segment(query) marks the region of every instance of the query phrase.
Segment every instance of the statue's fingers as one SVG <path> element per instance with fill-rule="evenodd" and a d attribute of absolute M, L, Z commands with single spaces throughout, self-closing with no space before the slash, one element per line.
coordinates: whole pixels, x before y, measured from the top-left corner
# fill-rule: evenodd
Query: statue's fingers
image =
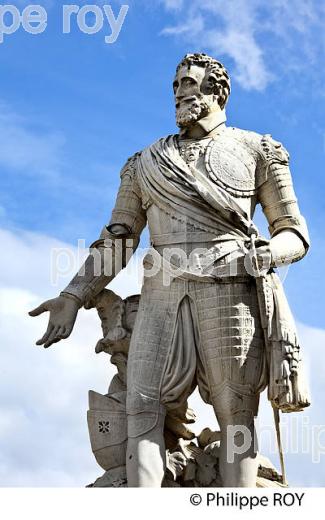
<path fill-rule="evenodd" d="M 61 325 L 55 333 L 54 337 L 52 337 L 51 342 L 51 344 L 57 343 L 58 342 L 63 339 L 64 339 L 64 335 L 66 327 Z M 48 347 L 43 346 L 46 348 Z"/>
<path fill-rule="evenodd" d="M 60 337 L 58 336 L 57 336 L 52 340 L 51 344 L 54 344 L 58 342 L 62 339 L 60 335 Z M 45 348 L 47 348 L 46 346 Z"/>
<path fill-rule="evenodd" d="M 264 253 L 266 254 L 259 255 L 259 260 L 258 262 L 260 271 L 261 270 L 268 270 L 270 267 L 271 261 L 270 256 L 268 253 Z"/>
<path fill-rule="evenodd" d="M 269 251 L 267 247 L 263 246 L 259 248 L 256 251 L 258 259 L 263 258 L 269 255 Z"/>
<path fill-rule="evenodd" d="M 48 348 L 50 346 L 55 342 L 57 342 L 53 340 L 57 339 L 58 342 L 60 338 L 57 338 L 58 332 L 59 332 L 61 328 L 60 326 L 56 326 L 52 331 L 44 345 L 44 348 Z"/>
<path fill-rule="evenodd" d="M 54 327 L 55 326 L 51 323 L 49 323 L 46 331 L 44 335 L 41 339 L 36 342 L 36 345 L 41 345 L 45 343 L 52 332 Z"/>
<path fill-rule="evenodd" d="M 68 338 L 70 335 L 72 331 L 72 327 L 71 326 L 67 326 L 65 327 L 64 327 L 62 332 L 61 334 L 61 338 L 64 339 Z"/>
<path fill-rule="evenodd" d="M 57 333 L 57 337 L 59 337 L 61 339 L 63 336 L 65 332 L 66 328 L 65 326 L 61 326 L 59 331 Z"/>
<path fill-rule="evenodd" d="M 43 313 L 47 311 L 48 310 L 46 306 L 46 302 L 43 303 L 28 313 L 30 316 L 34 317 L 38 316 Z"/>
<path fill-rule="evenodd" d="M 260 261 L 265 262 L 267 261 L 270 255 L 269 254 L 266 250 L 265 252 L 259 253 L 258 258 Z"/>

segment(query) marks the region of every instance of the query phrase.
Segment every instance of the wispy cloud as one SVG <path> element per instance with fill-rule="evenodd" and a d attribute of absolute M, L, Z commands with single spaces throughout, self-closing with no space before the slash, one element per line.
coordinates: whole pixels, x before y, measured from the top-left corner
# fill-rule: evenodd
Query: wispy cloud
<path fill-rule="evenodd" d="M 286 67 L 305 69 L 306 60 L 315 61 L 318 55 L 324 48 L 324 5 L 314 0 L 301 1 L 271 0 L 267 3 L 260 0 L 198 0 L 190 0 L 186 2 L 167 0 L 159 0 L 175 19 L 175 23 L 163 29 L 162 34 L 178 36 L 198 49 L 210 52 L 218 58 L 223 57 L 230 58 L 233 65 L 233 77 L 246 89 L 264 90 L 273 79 L 280 68 L 284 74 Z"/>
<path fill-rule="evenodd" d="M 174 10 L 178 10 L 182 8 L 184 5 L 184 0 L 158 0 L 162 3 L 166 5 L 164 6 L 168 9 Z"/>
<path fill-rule="evenodd" d="M 28 175 L 45 175 L 49 177 L 56 177 L 60 169 L 65 139 L 61 133 L 45 129 L 42 125 L 30 120 L 19 114 L 6 104 L 0 101 L 0 166 L 10 170 Z"/>

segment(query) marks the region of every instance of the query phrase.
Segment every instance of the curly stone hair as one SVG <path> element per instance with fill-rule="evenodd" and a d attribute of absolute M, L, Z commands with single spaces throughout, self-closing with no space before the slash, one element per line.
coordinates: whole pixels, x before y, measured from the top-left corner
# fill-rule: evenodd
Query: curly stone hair
<path fill-rule="evenodd" d="M 229 76 L 225 68 L 222 63 L 203 53 L 196 53 L 192 54 L 186 54 L 177 67 L 176 71 L 176 75 L 181 67 L 195 65 L 205 68 L 207 73 L 209 74 L 212 85 L 212 90 L 214 94 L 218 96 L 218 102 L 221 109 L 224 108 L 228 100 L 231 90 L 231 84 Z"/>

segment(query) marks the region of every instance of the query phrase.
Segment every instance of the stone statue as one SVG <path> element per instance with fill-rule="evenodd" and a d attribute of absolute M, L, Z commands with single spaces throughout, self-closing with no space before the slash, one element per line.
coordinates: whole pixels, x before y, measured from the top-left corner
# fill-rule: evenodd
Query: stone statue
<path fill-rule="evenodd" d="M 255 437 L 254 420 L 258 412 L 259 395 L 267 386 L 269 399 L 276 413 L 298 411 L 310 405 L 304 377 L 301 352 L 294 322 L 280 281 L 273 268 L 300 260 L 307 252 L 309 245 L 308 232 L 296 200 L 289 168 L 289 156 L 284 147 L 270 136 L 226 126 L 225 108 L 230 92 L 230 80 L 223 64 L 204 54 L 187 54 L 178 66 L 173 86 L 175 95 L 176 119 L 180 132 L 161 139 L 130 158 L 122 169 L 120 186 L 110 221 L 91 248 L 85 264 L 60 296 L 44 303 L 29 314 L 34 316 L 50 311 L 48 330 L 38 343 L 46 348 L 71 334 L 79 308 L 85 305 L 101 306 L 96 298 L 125 265 L 138 246 L 142 230 L 149 225 L 151 248 L 144 259 L 144 281 L 134 323 L 127 324 L 126 308 L 135 304 L 134 300 L 124 302 L 118 297 L 100 295 L 111 300 L 112 311 L 97 349 L 109 352 L 119 371 L 106 396 L 90 394 L 89 430 L 96 424 L 109 436 L 109 429 L 125 455 L 125 481 L 129 487 L 161 487 L 168 470 L 166 425 L 179 423 L 185 427 L 192 419 L 187 407 L 187 400 L 197 385 L 203 401 L 213 406 L 220 429 L 218 464 L 220 484 L 225 487 L 255 487 L 259 462 Z M 252 220 L 257 203 L 261 205 L 269 225 L 270 239 L 262 237 Z M 174 460 L 174 472 L 179 471 L 187 457 L 185 447 Z M 100 447 L 94 435 L 92 439 L 98 461 Z M 110 414 L 110 420 L 99 420 L 100 412 L 106 411 Z"/>

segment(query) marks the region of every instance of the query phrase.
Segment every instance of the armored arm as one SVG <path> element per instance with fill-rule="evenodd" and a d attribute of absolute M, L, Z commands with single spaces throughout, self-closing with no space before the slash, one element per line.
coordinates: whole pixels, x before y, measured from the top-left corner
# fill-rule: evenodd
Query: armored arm
<path fill-rule="evenodd" d="M 146 212 L 142 209 L 141 196 L 136 179 L 136 167 L 137 155 L 129 160 L 121 172 L 121 182 L 111 220 L 110 225 L 104 228 L 99 239 L 90 248 L 90 253 L 81 269 L 62 293 L 56 298 L 48 300 L 29 313 L 32 316 L 38 316 L 45 312 L 49 312 L 49 320 L 47 329 L 43 337 L 37 341 L 37 345 L 42 345 L 46 348 L 59 341 L 68 337 L 72 332 L 79 308 L 103 289 L 118 273 L 126 264 L 138 246 L 140 235 L 146 223 Z"/>
<path fill-rule="evenodd" d="M 121 172 L 121 182 L 109 225 L 104 227 L 100 236 L 90 247 L 90 253 L 80 270 L 61 294 L 75 298 L 82 305 L 101 291 L 126 265 L 138 246 L 141 233 L 146 224 L 146 214 L 142 207 L 141 195 L 136 176 L 136 168 L 138 153 L 128 160 Z"/>
<path fill-rule="evenodd" d="M 258 201 L 261 203 L 263 211 L 269 223 L 269 230 L 271 235 L 270 248 L 272 256 L 272 265 L 286 265 L 299 260 L 307 253 L 309 246 L 309 236 L 305 220 L 300 212 L 293 186 L 291 174 L 289 166 L 289 154 L 281 144 L 273 140 L 268 134 L 262 137 L 261 160 L 262 163 L 259 174 Z"/>

